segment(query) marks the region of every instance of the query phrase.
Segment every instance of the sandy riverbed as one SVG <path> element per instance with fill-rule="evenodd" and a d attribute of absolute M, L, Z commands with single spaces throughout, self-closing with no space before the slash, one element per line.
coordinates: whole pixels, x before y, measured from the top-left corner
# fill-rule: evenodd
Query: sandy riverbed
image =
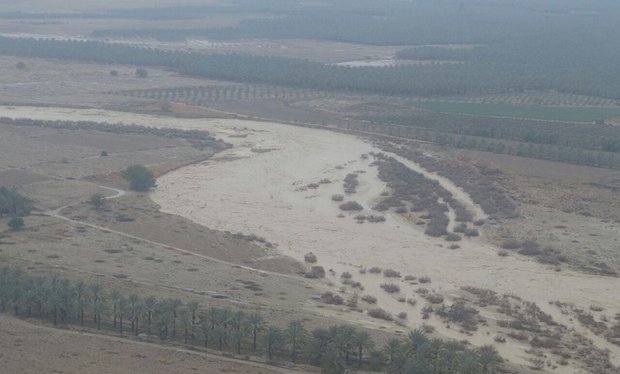
<path fill-rule="evenodd" d="M 354 136 L 272 123 L 232 120 L 214 120 L 174 119 L 126 113 L 52 108 L 0 107 L 0 117 L 106 121 L 186 128 L 203 128 L 235 146 L 203 164 L 186 167 L 166 175 L 158 180 L 158 187 L 152 196 L 164 211 L 186 217 L 214 229 L 257 234 L 278 245 L 282 253 L 301 260 L 304 254 L 311 251 L 317 255 L 320 265 L 337 273 L 348 271 L 366 287 L 365 293 L 377 296 L 382 307 L 392 312 L 407 310 L 405 306 L 383 292 L 378 286 L 386 279 L 375 275 L 357 273 L 359 268 L 377 266 L 419 276 L 428 275 L 433 279 L 430 287 L 450 296 L 466 285 L 492 289 L 499 293 L 514 294 L 536 303 L 563 323 L 570 323 L 547 303 L 552 300 L 573 303 L 586 309 L 591 305 L 599 305 L 611 312 L 620 311 L 620 279 L 583 274 L 567 270 L 556 272 L 545 266 L 521 257 L 499 257 L 496 249 L 477 239 L 462 240 L 459 250 L 448 250 L 446 241 L 425 236 L 420 229 L 396 215 L 388 215 L 385 224 L 358 224 L 350 215 L 340 219 L 338 205 L 330 200 L 331 194 L 342 193 L 342 180 L 347 173 L 362 170 L 358 192 L 348 198 L 357 201 L 367 208 L 371 207 L 386 186 L 377 178 L 377 169 L 371 165 L 372 159 L 362 160 L 361 154 L 380 151 L 370 144 Z M 466 194 L 446 181 L 442 182 L 458 199 L 473 209 L 473 203 Z M 504 344 L 499 352 L 518 362 L 523 355 Z M 492 337 L 480 333 L 469 339 L 475 344 L 492 343 Z M 304 192 L 301 187 L 325 178 L 333 182 Z M 612 350 L 612 360 L 618 361 L 618 348 L 599 339 L 596 345 Z M 420 323 L 418 307 L 411 308 L 409 321 L 412 326 Z M 401 293 L 410 298 L 415 288 L 405 284 Z M 416 164 L 407 163 L 411 167 L 420 169 Z"/>

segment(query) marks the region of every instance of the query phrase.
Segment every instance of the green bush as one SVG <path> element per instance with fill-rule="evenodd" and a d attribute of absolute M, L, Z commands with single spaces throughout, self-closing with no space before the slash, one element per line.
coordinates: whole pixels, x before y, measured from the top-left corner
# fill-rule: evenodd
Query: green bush
<path fill-rule="evenodd" d="M 128 181 L 132 190 L 142 192 L 148 191 L 151 187 L 155 187 L 155 180 L 152 172 L 145 167 L 140 165 L 134 165 L 129 167 L 121 172 L 121 176 L 127 181 Z"/>

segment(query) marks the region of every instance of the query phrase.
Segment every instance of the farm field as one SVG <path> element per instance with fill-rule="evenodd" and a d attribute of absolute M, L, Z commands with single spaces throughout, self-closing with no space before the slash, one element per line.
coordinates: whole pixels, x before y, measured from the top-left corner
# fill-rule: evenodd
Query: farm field
<path fill-rule="evenodd" d="M 549 106 L 522 106 L 502 104 L 486 104 L 443 102 L 429 102 L 413 102 L 412 105 L 416 108 L 438 112 L 447 113 L 453 113 L 480 116 L 490 116 L 529 119 L 551 121 L 584 122 L 592 122 L 620 116 L 620 108 L 614 107 L 571 107 Z"/>

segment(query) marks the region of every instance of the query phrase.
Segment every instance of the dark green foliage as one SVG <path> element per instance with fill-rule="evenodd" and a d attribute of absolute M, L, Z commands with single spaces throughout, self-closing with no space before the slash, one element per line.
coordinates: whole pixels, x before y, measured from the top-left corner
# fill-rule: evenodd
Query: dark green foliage
<path fill-rule="evenodd" d="M 135 72 L 135 76 L 138 78 L 147 78 L 148 76 L 148 72 L 146 69 L 142 68 L 137 68 Z"/>
<path fill-rule="evenodd" d="M 32 207 L 32 202 L 14 189 L 10 189 L 5 187 L 0 187 L 0 217 L 6 215 L 10 215 L 15 217 L 19 217 L 24 216 L 30 214 Z"/>
<path fill-rule="evenodd" d="M 106 198 L 101 194 L 98 193 L 93 195 L 89 198 L 89 203 L 96 209 L 101 209 L 105 204 Z"/>
<path fill-rule="evenodd" d="M 134 165 L 129 167 L 121 172 L 121 176 L 130 183 L 130 188 L 135 191 L 144 192 L 148 191 L 150 188 L 155 187 L 155 180 L 152 172 L 145 167 L 140 165 Z"/>
<path fill-rule="evenodd" d="M 24 227 L 25 223 L 22 217 L 14 217 L 10 219 L 7 225 L 11 230 L 15 231 L 19 230 Z"/>

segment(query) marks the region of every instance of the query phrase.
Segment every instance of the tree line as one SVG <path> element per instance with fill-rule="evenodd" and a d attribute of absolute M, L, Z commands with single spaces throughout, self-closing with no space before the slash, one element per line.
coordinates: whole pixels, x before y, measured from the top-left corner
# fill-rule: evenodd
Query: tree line
<path fill-rule="evenodd" d="M 0 37 L 0 54 L 111 63 L 166 67 L 184 74 L 231 81 L 258 83 L 330 91 L 367 93 L 371 94 L 429 96 L 480 94 L 554 89 L 565 92 L 607 97 L 620 99 L 619 83 L 620 74 L 616 74 L 616 65 L 608 65 L 606 71 L 600 69 L 584 71 L 581 65 L 573 63 L 565 66 L 552 64 L 526 66 L 482 60 L 476 63 L 451 64 L 403 65 L 379 67 L 353 67 L 330 65 L 304 60 L 276 57 L 239 54 L 204 53 L 180 51 L 170 51 L 91 41 L 37 39 Z M 548 68 L 541 71 L 540 65 Z"/>
<path fill-rule="evenodd" d="M 18 268 L 2 267 L 0 271 L 0 311 L 27 318 L 38 318 L 52 323 L 56 326 L 69 324 L 115 331 L 122 335 L 130 335 L 156 339 L 237 354 L 261 354 L 270 360 L 286 360 L 296 363 L 305 363 L 322 368 L 323 373 L 343 373 L 349 368 L 361 368 L 394 373 L 445 373 L 474 374 L 495 372 L 502 361 L 493 347 L 470 348 L 459 342 L 447 342 L 427 336 L 423 330 L 414 330 L 405 339 L 392 338 L 381 348 L 367 332 L 347 325 L 337 325 L 309 330 L 298 320 L 283 324 L 270 321 L 259 313 L 236 309 L 204 306 L 198 301 L 183 302 L 178 299 L 159 299 L 153 296 L 142 298 L 136 294 L 125 295 L 115 290 L 108 290 L 98 283 L 71 282 L 67 278 L 30 276 Z"/>

